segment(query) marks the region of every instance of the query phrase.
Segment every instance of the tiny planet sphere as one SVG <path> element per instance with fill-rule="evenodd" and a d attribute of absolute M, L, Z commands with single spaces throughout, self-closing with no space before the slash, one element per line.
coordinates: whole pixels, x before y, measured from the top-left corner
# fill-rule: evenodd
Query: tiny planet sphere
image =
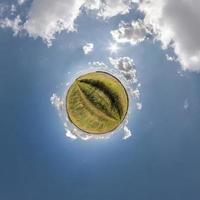
<path fill-rule="evenodd" d="M 88 73 L 79 77 L 74 81 L 70 87 L 67 92 L 66 99 L 66 109 L 68 116 L 69 120 L 78 128 L 83 131 L 89 134 L 105 134 L 115 130 L 122 123 L 126 116 L 128 110 L 129 102 L 128 95 L 125 88 L 119 80 L 115 77 L 109 73 L 100 71 Z"/>

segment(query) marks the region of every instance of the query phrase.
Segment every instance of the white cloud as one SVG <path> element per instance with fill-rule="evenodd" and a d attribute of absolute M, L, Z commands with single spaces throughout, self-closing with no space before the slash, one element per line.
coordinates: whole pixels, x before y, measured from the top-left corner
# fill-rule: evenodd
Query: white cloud
<path fill-rule="evenodd" d="M 77 137 L 73 132 L 68 129 L 66 131 L 66 137 L 73 139 L 71 140 L 76 140 L 77 138 Z"/>
<path fill-rule="evenodd" d="M 94 44 L 92 43 L 86 43 L 83 47 L 83 51 L 85 55 L 86 55 L 92 52 L 94 47 Z"/>
<path fill-rule="evenodd" d="M 130 9 L 130 5 L 131 1 L 123 0 L 108 0 L 106 1 L 102 1 L 101 6 L 98 12 L 98 15 L 104 18 L 107 18 L 115 16 L 119 14 L 124 14 L 128 13 Z"/>
<path fill-rule="evenodd" d="M 17 10 L 15 5 L 13 4 L 12 4 L 10 9 L 11 13 L 11 15 L 14 15 Z"/>
<path fill-rule="evenodd" d="M 86 9 L 91 10 L 97 10 L 101 7 L 102 1 L 100 0 L 88 0 L 84 3 L 86 4 L 84 5 Z"/>
<path fill-rule="evenodd" d="M 114 66 L 122 76 L 122 78 L 126 80 L 126 89 L 128 89 L 130 95 L 134 98 L 134 102 L 136 106 L 137 109 L 140 110 L 142 109 L 142 105 L 140 101 L 140 90 L 139 92 L 140 83 L 138 83 L 136 67 L 132 59 L 128 57 L 120 57 L 118 58 L 109 58 L 110 63 Z"/>
<path fill-rule="evenodd" d="M 58 97 L 55 93 L 51 96 L 50 100 L 52 105 L 54 105 L 58 111 L 61 111 L 63 107 L 63 102 L 60 97 Z"/>
<path fill-rule="evenodd" d="M 110 63 L 123 74 L 124 78 L 128 81 L 133 82 L 131 83 L 136 83 L 138 80 L 137 79 L 135 65 L 132 59 L 128 57 L 122 57 L 118 58 L 109 58 Z"/>
<path fill-rule="evenodd" d="M 123 140 L 126 140 L 132 136 L 132 134 L 128 127 L 126 126 L 124 126 L 124 133 Z"/>
<path fill-rule="evenodd" d="M 151 34 L 150 30 L 147 27 L 141 20 L 137 20 L 139 21 L 133 21 L 132 23 L 128 23 L 122 22 L 119 24 L 119 28 L 111 31 L 111 34 L 114 40 L 119 43 L 131 43 L 132 45 L 136 45 L 136 44 L 145 40 L 149 34 Z"/>
<path fill-rule="evenodd" d="M 135 0 L 87 0 L 85 6 L 87 8 L 91 10 L 96 10 L 98 16 L 99 16 L 105 19 L 108 18 L 115 16 L 119 14 L 125 14 L 129 12 L 132 7 L 132 3 L 136 3 L 139 1 Z"/>
<path fill-rule="evenodd" d="M 21 5 L 22 5 L 28 0 L 18 0 L 18 4 Z"/>
<path fill-rule="evenodd" d="M 30 37 L 36 38 L 41 37 L 48 46 L 52 46 L 52 40 L 55 39 L 56 35 L 62 31 L 66 31 L 68 32 L 76 30 L 75 25 L 75 21 L 80 14 L 82 9 L 84 8 L 87 10 L 95 10 L 97 15 L 105 19 L 115 16 L 119 14 L 127 14 L 132 7 L 132 3 L 138 0 L 55 0 L 33 0 L 29 12 L 27 17 L 26 15 L 26 20 L 23 25 L 23 31 L 26 31 Z M 28 0 L 18 0 L 18 5 L 22 5 Z M 5 8 L 3 8 L 0 3 L 0 15 L 4 12 Z"/>
<path fill-rule="evenodd" d="M 145 0 L 140 4 L 139 8 L 145 15 L 144 21 L 147 26 L 151 25 L 156 35 L 156 39 L 162 41 L 163 48 L 167 48 L 169 46 L 173 46 L 174 50 L 178 57 L 178 59 L 182 66 L 184 70 L 200 71 L 200 25 L 200 14 L 199 10 L 200 6 L 200 1 L 196 0 L 189 0 L 191 1 L 181 0 L 177 1 L 171 0 Z"/>
<path fill-rule="evenodd" d="M 142 108 L 142 103 L 138 102 L 137 104 L 136 102 L 136 106 L 138 110 L 141 110 Z"/>
<path fill-rule="evenodd" d="M 22 29 L 22 22 L 20 16 L 18 16 L 20 15 L 16 16 L 16 18 L 12 20 L 8 18 L 0 19 L 0 27 L 3 28 L 9 28 L 13 30 L 14 34 L 15 37 Z"/>
<path fill-rule="evenodd" d="M 108 67 L 105 63 L 98 61 L 92 61 L 94 62 L 89 62 L 89 64 L 90 66 L 99 68 L 103 69 L 107 69 Z"/>
<path fill-rule="evenodd" d="M 128 12 L 130 8 L 132 1 L 128 0 L 56 0 L 58 1 L 50 0 L 34 0 L 31 7 L 27 20 L 24 25 L 24 29 L 28 32 L 28 35 L 35 38 L 40 37 L 46 42 L 48 46 L 52 46 L 52 40 L 55 39 L 56 34 L 64 30 L 69 31 L 76 31 L 74 23 L 81 11 L 81 8 L 84 8 L 92 10 L 96 10 L 98 15 L 104 18 L 112 17 L 118 14 L 124 14 Z"/>
<path fill-rule="evenodd" d="M 35 38 L 40 37 L 50 46 L 52 44 L 52 40 L 55 39 L 55 34 L 60 32 L 64 30 L 70 31 L 74 31 L 75 30 L 74 26 L 74 22 L 78 15 L 79 15 L 81 6 L 84 4 L 85 0 L 56 0 L 58 1 L 51 0 L 53 1 L 45 0 L 34 0 L 31 7 L 29 14 L 28 19 L 24 25 L 24 27 L 27 31 L 29 35 L 30 36 Z"/>
<path fill-rule="evenodd" d="M 171 62 L 176 62 L 178 60 L 173 56 L 169 56 L 171 55 L 166 54 L 166 59 Z"/>
<path fill-rule="evenodd" d="M 140 97 L 140 93 L 138 88 L 134 90 L 133 90 L 131 95 L 137 99 L 141 98 Z"/>
<path fill-rule="evenodd" d="M 128 57 L 121 57 L 119 58 L 109 58 L 110 63 L 116 68 L 120 70 L 121 71 L 128 72 L 133 69 L 135 69 L 135 65 L 133 61 L 134 60 Z"/>

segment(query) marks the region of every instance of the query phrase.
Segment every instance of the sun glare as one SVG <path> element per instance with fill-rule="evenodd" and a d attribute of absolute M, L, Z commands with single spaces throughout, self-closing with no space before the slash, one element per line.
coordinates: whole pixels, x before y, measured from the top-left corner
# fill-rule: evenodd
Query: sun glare
<path fill-rule="evenodd" d="M 113 44 L 110 44 L 109 48 L 108 48 L 111 53 L 117 53 L 119 50 L 119 48 L 117 44 L 115 43 L 111 43 Z"/>

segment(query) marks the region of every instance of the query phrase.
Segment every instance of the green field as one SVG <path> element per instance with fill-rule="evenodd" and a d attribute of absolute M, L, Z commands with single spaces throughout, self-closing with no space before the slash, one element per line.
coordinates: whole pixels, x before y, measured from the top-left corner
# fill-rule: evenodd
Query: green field
<path fill-rule="evenodd" d="M 118 79 L 107 73 L 98 71 L 96 72 L 92 72 L 79 77 L 72 84 L 69 89 L 67 93 L 66 100 L 66 108 L 68 116 L 71 122 L 77 127 L 83 131 L 92 134 L 104 134 L 109 132 L 117 128 L 125 118 L 128 108 L 128 97 L 127 93 L 125 89 Z"/>

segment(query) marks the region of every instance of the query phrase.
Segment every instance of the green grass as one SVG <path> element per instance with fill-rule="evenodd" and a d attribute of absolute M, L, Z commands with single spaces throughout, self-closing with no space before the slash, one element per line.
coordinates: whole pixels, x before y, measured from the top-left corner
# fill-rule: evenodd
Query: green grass
<path fill-rule="evenodd" d="M 118 79 L 111 75 L 107 73 L 103 72 L 92 72 L 79 77 L 74 82 L 69 89 L 66 98 L 66 108 L 69 118 L 74 125 L 83 131 L 88 133 L 95 134 L 102 134 L 107 133 L 117 128 L 125 118 L 128 108 L 128 97 L 127 93 L 125 89 Z"/>

